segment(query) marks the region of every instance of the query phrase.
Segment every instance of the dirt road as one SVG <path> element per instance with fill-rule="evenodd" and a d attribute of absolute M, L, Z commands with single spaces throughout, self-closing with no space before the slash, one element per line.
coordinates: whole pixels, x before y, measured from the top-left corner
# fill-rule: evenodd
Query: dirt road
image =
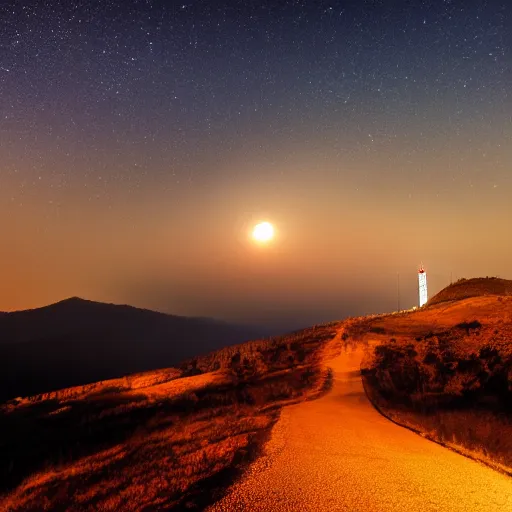
<path fill-rule="evenodd" d="M 358 371 L 363 350 L 348 350 L 328 364 L 334 369 L 333 389 L 321 399 L 295 405 L 284 409 L 266 448 L 266 454 L 254 463 L 242 481 L 234 485 L 223 499 L 207 510 L 213 511 L 319 511 L 376 512 L 398 511 L 411 512 L 482 512 L 512 512 L 512 479 L 438 445 L 394 424 L 377 413 L 365 397 Z"/>

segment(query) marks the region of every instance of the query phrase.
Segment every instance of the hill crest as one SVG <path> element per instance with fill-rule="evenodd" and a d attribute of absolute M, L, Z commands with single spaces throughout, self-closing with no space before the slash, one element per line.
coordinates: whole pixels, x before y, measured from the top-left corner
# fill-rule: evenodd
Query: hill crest
<path fill-rule="evenodd" d="M 482 278 L 460 279 L 446 287 L 429 300 L 427 304 L 429 306 L 445 302 L 462 300 L 474 297 L 489 295 L 505 296 L 512 295 L 512 280 L 509 280 L 496 277 L 486 277 Z"/>

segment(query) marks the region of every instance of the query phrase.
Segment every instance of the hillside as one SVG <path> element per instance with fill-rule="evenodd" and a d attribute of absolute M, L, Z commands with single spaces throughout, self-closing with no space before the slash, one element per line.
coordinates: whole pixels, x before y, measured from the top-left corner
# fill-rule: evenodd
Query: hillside
<path fill-rule="evenodd" d="M 186 358 L 268 334 L 263 329 L 232 325 L 212 320 L 174 316 L 127 306 L 100 303 L 76 298 L 72 298 L 46 307 L 0 315 L 0 402 L 16 396 L 25 396 L 121 376 L 126 374 L 171 366 Z"/>
<path fill-rule="evenodd" d="M 329 387 L 330 373 L 323 363 L 325 351 L 339 350 L 338 323 L 312 328 L 278 338 L 250 342 L 187 361 L 179 368 L 146 373 L 8 402 L 0 410 L 0 510 L 12 511 L 66 510 L 71 511 L 119 510 L 127 511 L 154 510 L 200 510 L 220 492 L 258 452 L 284 405 L 318 396 Z"/>
<path fill-rule="evenodd" d="M 350 337 L 376 346 L 362 365 L 363 380 L 369 398 L 386 415 L 401 424 L 408 426 L 430 438 L 512 474 L 512 297 L 487 295 L 455 301 L 444 302 L 410 313 L 390 315 L 366 319 L 353 325 L 349 331 Z M 447 293 L 441 296 L 455 296 Z"/>
<path fill-rule="evenodd" d="M 229 346 L 208 354 L 187 358 L 174 367 L 8 401 L 0 409 L 0 509 L 12 512 L 48 510 L 90 511 L 99 510 L 164 510 L 168 511 L 201 510 L 225 496 L 226 489 L 261 452 L 284 406 L 324 396 L 334 382 L 342 387 L 342 395 L 327 395 L 328 417 L 347 418 L 355 412 L 354 404 L 365 400 L 358 372 L 348 371 L 344 362 L 336 359 L 343 370 L 339 375 L 331 364 L 334 356 L 347 357 L 347 346 L 353 354 L 367 352 L 360 369 L 365 395 L 383 415 L 435 441 L 512 475 L 512 296 L 489 294 L 457 300 L 452 299 L 410 312 L 354 318 L 306 329 L 284 336 Z M 318 453 L 318 445 L 312 442 L 319 461 L 338 458 L 337 451 Z M 400 447 L 401 433 L 388 453 L 404 462 Z M 299 448 L 312 441 L 298 425 Z M 365 431 L 348 425 L 363 448 Z M 359 446 L 347 445 L 346 450 L 352 460 Z M 406 475 L 410 475 L 410 464 L 419 463 L 412 457 L 406 459 Z M 371 459 L 383 455 L 371 448 Z M 308 409 L 301 405 L 302 417 L 308 417 Z M 274 500 L 277 496 L 273 483 L 269 488 Z M 423 473 L 423 459 L 415 469 Z M 365 411 L 363 424 L 369 420 Z"/>
<path fill-rule="evenodd" d="M 473 297 L 484 296 L 489 295 L 506 296 L 512 295 L 512 280 L 501 279 L 496 277 L 461 279 L 442 290 L 428 301 L 428 305 L 434 305 L 444 302 L 461 300 Z"/>

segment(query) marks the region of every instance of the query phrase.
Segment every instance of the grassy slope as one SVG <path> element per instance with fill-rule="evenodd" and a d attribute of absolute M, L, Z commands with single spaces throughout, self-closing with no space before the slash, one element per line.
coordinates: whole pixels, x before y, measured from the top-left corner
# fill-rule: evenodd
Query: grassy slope
<path fill-rule="evenodd" d="M 418 430 L 429 437 L 509 472 L 512 471 L 512 297 L 487 295 L 457 301 L 445 302 L 411 313 L 378 317 L 355 323 L 350 332 L 351 337 L 363 339 L 377 345 L 362 366 L 363 380 L 370 399 L 387 415 L 396 421 Z"/>
<path fill-rule="evenodd" d="M 271 340 L 250 342 L 186 361 L 178 368 L 150 372 L 13 401 L 0 408 L 0 428 L 0 508 L 4 510 L 188 510 L 201 509 L 259 449 L 278 416 L 280 408 L 289 402 L 318 396 L 328 383 L 328 371 L 322 364 L 326 351 L 337 350 L 342 343 L 335 336 L 342 324 L 328 324 Z M 452 290 L 434 305 L 411 313 L 353 319 L 343 323 L 345 342 L 368 342 L 379 345 L 362 366 L 363 380 L 370 399 L 389 417 L 422 432 L 436 440 L 459 447 L 476 457 L 512 469 L 512 297 L 491 295 L 460 300 L 474 291 Z"/>
<path fill-rule="evenodd" d="M 428 301 L 429 306 L 444 302 L 489 295 L 508 296 L 512 295 L 512 281 L 494 277 L 488 278 L 461 279 L 442 290 Z"/>
<path fill-rule="evenodd" d="M 322 353 L 337 333 L 337 323 L 309 329 L 284 337 L 229 347 L 216 353 L 185 362 L 181 368 L 146 373 L 9 402 L 0 411 L 0 485 L 4 494 L 0 501 L 0 509 L 12 511 L 69 510 L 120 510 L 124 511 L 198 509 L 229 480 L 241 465 L 255 454 L 278 416 L 280 408 L 287 403 L 316 396 L 328 385 L 328 370 L 322 366 Z"/>

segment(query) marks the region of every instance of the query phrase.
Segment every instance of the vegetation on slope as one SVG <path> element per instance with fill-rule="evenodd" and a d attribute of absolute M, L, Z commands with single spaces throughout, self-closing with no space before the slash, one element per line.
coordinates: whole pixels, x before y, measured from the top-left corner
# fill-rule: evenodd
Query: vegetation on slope
<path fill-rule="evenodd" d="M 282 406 L 293 401 L 319 396 L 329 383 L 329 373 L 321 364 L 323 351 L 336 334 L 338 325 L 330 324 L 309 329 L 284 337 L 234 346 L 206 356 L 187 361 L 181 368 L 158 371 L 8 402 L 0 412 L 0 459 L 1 510 L 16 511 L 65 510 L 74 511 L 121 510 L 126 511 L 200 509 L 258 450 L 276 419 Z"/>
<path fill-rule="evenodd" d="M 363 381 L 369 397 L 377 407 L 393 419 L 423 433 L 429 437 L 509 472 L 512 471 L 512 297 L 487 296 L 468 299 L 448 304 L 442 304 L 412 313 L 368 320 L 355 326 L 351 335 L 359 335 L 377 344 L 362 366 Z"/>
<path fill-rule="evenodd" d="M 442 290 L 428 301 L 429 306 L 444 302 L 460 300 L 469 298 L 489 295 L 508 296 L 512 296 L 512 281 L 495 277 L 481 278 L 461 279 L 450 285 Z"/>

